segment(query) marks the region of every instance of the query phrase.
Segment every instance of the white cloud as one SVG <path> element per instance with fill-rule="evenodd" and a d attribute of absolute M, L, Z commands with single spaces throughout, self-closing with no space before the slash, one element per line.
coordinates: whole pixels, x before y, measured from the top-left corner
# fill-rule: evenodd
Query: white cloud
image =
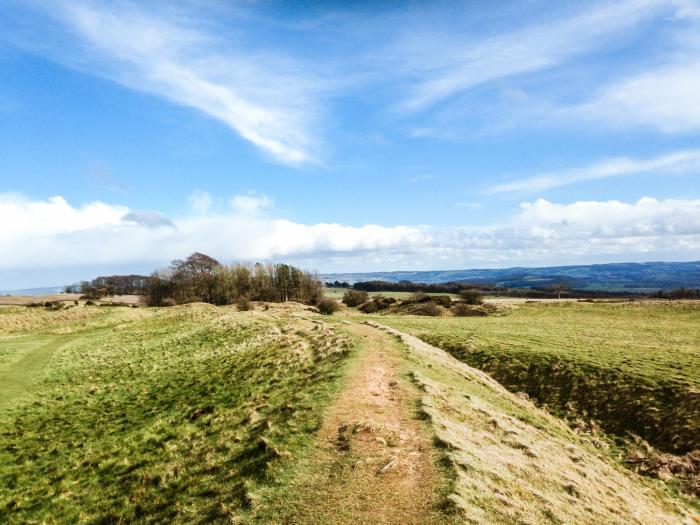
<path fill-rule="evenodd" d="M 700 46 L 694 50 L 692 59 L 657 67 L 628 77 L 603 88 L 592 101 L 563 112 L 565 117 L 573 115 L 590 120 L 602 120 L 619 127 L 640 126 L 647 126 L 655 128 L 665 133 L 696 132 L 700 130 L 700 60 L 696 60 Z"/>
<path fill-rule="evenodd" d="M 44 201 L 36 201 L 14 194 L 1 194 L 0 199 L 0 223 L 7 225 L 0 234 L 0 268 L 7 269 L 98 264 L 125 264 L 139 262 L 163 263 L 196 250 L 210 253 L 221 259 L 268 259 L 278 257 L 389 250 L 419 245 L 425 242 L 426 236 L 419 228 L 400 226 L 391 228 L 374 225 L 355 227 L 325 223 L 306 225 L 283 219 L 259 218 L 251 214 L 252 206 L 264 204 L 266 198 L 259 195 L 244 195 L 247 203 L 235 211 L 222 214 L 194 215 L 155 224 L 136 219 L 143 216 L 125 207 L 99 203 L 76 207 L 69 205 L 63 197 L 53 197 Z"/>
<path fill-rule="evenodd" d="M 614 177 L 653 173 L 661 174 L 676 173 L 700 173 L 700 150 L 687 150 L 672 153 L 649 159 L 633 159 L 625 157 L 608 159 L 601 162 L 585 168 L 580 168 L 542 174 L 512 182 L 494 185 L 483 192 L 486 194 L 493 194 L 513 192 L 536 192 L 586 181 Z"/>
<path fill-rule="evenodd" d="M 213 202 L 211 195 L 207 192 L 202 190 L 194 190 L 188 197 L 188 203 L 190 207 L 195 214 L 204 215 L 211 209 Z"/>
<path fill-rule="evenodd" d="M 115 226 L 122 222 L 122 217 L 130 211 L 125 206 L 113 206 L 98 202 L 93 202 L 77 208 L 70 205 L 63 197 L 55 196 L 43 201 L 35 201 L 18 194 L 6 193 L 0 195 L 0 222 L 3 226 L 0 230 L 0 243 L 29 243 L 30 239 L 52 237 L 83 231 L 91 231 L 102 227 Z M 8 253 L 2 248 L 3 258 L 7 257 Z"/>
<path fill-rule="evenodd" d="M 323 270 L 344 270 L 435 268 L 555 264 L 561 262 L 600 262 L 612 260 L 689 259 L 700 253 L 700 200 L 645 198 L 633 203 L 617 201 L 585 201 L 563 204 L 540 200 L 522 204 L 509 220 L 486 227 L 433 228 L 402 225 L 390 227 L 369 224 L 357 227 L 338 224 L 301 224 L 281 218 L 270 218 L 236 212 L 196 214 L 169 221 L 158 214 L 158 220 L 133 220 L 143 216 L 123 206 L 95 203 L 74 207 L 60 196 L 38 201 L 12 194 L 2 194 L 0 198 L 0 223 L 7 226 L 0 233 L 0 286 L 10 289 L 14 287 L 7 276 L 20 269 L 83 267 L 157 267 L 195 251 L 202 251 L 222 260 L 241 260 L 283 259 Z"/>
<path fill-rule="evenodd" d="M 579 13 L 525 28 L 512 30 L 490 38 L 478 40 L 453 33 L 443 36 L 435 32 L 415 31 L 400 41 L 390 53 L 397 62 L 399 71 L 414 80 L 400 106 L 401 111 L 410 112 L 422 110 L 458 93 L 481 84 L 508 77 L 546 70 L 560 65 L 577 56 L 599 49 L 644 21 L 676 5 L 673 0 L 628 0 L 623 2 L 587 6 Z"/>
<path fill-rule="evenodd" d="M 265 195 L 254 192 L 250 192 L 243 195 L 237 195 L 231 199 L 231 208 L 237 213 L 245 215 L 254 215 L 262 211 L 273 207 L 274 203 L 270 198 Z"/>
<path fill-rule="evenodd" d="M 121 83 L 131 88 L 162 97 L 174 103 L 196 109 L 225 124 L 245 139 L 280 162 L 293 165 L 315 161 L 313 149 L 317 140 L 310 131 L 316 125 L 321 85 L 308 66 L 279 52 L 266 51 L 260 43 L 255 47 L 232 45 L 238 35 L 229 33 L 226 40 L 219 40 L 211 30 L 217 24 L 200 20 L 201 13 L 160 5 L 153 7 L 126 2 L 102 3 L 77 0 L 47 3 L 43 6 L 51 15 L 59 19 L 84 45 L 79 56 L 73 56 L 78 50 L 46 49 L 42 51 L 69 64 Z"/>

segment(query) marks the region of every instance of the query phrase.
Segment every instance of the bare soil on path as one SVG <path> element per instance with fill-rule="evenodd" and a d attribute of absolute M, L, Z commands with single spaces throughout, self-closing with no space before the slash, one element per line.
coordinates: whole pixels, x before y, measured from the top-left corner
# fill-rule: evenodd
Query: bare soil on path
<path fill-rule="evenodd" d="M 360 353 L 347 379 L 346 387 L 326 413 L 319 435 L 320 449 L 294 483 L 294 493 L 299 502 L 286 500 L 284 517 L 276 523 L 317 524 L 426 524 L 449 523 L 446 514 L 439 507 L 445 483 L 436 464 L 439 452 L 432 446 L 428 428 L 416 417 L 418 390 L 406 376 L 402 361 L 405 349 L 396 339 L 373 327 L 353 323 L 347 329 L 362 340 Z"/>

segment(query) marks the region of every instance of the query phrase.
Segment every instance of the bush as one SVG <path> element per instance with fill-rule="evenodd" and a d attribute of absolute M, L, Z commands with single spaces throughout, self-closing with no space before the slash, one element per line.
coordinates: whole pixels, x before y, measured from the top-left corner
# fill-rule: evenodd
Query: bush
<path fill-rule="evenodd" d="M 328 298 L 324 298 L 319 301 L 317 306 L 320 313 L 324 315 L 331 315 L 340 309 L 340 304 L 334 299 Z"/>
<path fill-rule="evenodd" d="M 434 296 L 428 296 L 428 301 L 437 304 L 446 308 L 451 308 L 453 303 L 452 298 L 448 295 L 436 295 Z"/>
<path fill-rule="evenodd" d="M 397 299 L 393 297 L 386 297 L 382 295 L 376 295 L 372 300 L 375 304 L 378 310 L 383 310 L 388 308 L 397 302 Z"/>
<path fill-rule="evenodd" d="M 424 302 L 426 303 L 419 304 L 413 311 L 416 315 L 431 316 L 441 316 L 442 312 L 441 308 L 434 302 Z"/>
<path fill-rule="evenodd" d="M 248 311 L 253 309 L 253 306 L 248 297 L 244 296 L 240 296 L 236 301 L 236 306 L 239 311 Z"/>
<path fill-rule="evenodd" d="M 485 312 L 470 305 L 465 302 L 460 302 L 455 305 L 452 308 L 453 315 L 458 317 L 481 316 L 487 315 Z"/>
<path fill-rule="evenodd" d="M 369 314 L 377 312 L 378 308 L 376 302 L 374 301 L 369 301 L 365 303 L 361 305 L 360 305 L 358 309 L 364 313 Z"/>
<path fill-rule="evenodd" d="M 88 307 L 89 306 L 95 306 L 95 302 L 91 300 L 87 300 L 84 306 Z"/>
<path fill-rule="evenodd" d="M 366 291 L 352 290 L 352 289 L 345 292 L 341 301 L 349 307 L 355 307 L 361 305 L 365 303 L 369 300 L 369 295 Z"/>
<path fill-rule="evenodd" d="M 479 291 L 475 290 L 463 290 L 460 292 L 460 296 L 466 304 L 473 305 L 478 305 L 483 304 L 483 296 Z"/>

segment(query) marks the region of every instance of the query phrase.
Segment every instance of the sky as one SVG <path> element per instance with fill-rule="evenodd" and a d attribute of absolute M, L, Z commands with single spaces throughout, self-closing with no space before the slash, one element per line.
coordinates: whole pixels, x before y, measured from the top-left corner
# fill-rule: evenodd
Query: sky
<path fill-rule="evenodd" d="M 0 0 L 0 290 L 59 285 L 110 273 L 147 273 L 198 250 L 223 261 L 284 261 L 321 272 L 450 269 L 700 259 L 700 0 L 457 2 L 330 2 L 220 1 L 165 2 Z"/>

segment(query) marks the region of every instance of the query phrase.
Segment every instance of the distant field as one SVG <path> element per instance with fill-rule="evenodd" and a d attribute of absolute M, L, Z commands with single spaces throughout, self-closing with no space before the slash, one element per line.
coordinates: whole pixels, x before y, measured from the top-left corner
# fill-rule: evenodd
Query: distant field
<path fill-rule="evenodd" d="M 36 303 L 54 302 L 56 301 L 70 303 L 80 298 L 82 294 L 74 294 L 62 293 L 48 295 L 30 296 L 10 295 L 0 296 L 0 306 L 6 305 L 13 306 L 21 306 Z M 107 297 L 98 302 L 116 303 L 125 304 L 141 304 L 143 297 L 135 295 L 119 295 Z"/>
<path fill-rule="evenodd" d="M 399 299 L 406 299 L 411 297 L 414 293 L 409 292 L 383 291 L 378 292 L 369 292 L 370 296 L 382 295 L 386 297 L 393 297 Z M 324 288 L 324 294 L 325 296 L 341 300 L 347 289 L 339 288 Z M 430 293 L 426 295 L 449 295 L 454 300 L 458 299 L 459 296 L 455 294 L 446 294 Z"/>
<path fill-rule="evenodd" d="M 609 430 L 623 434 L 630 429 L 663 449 L 683 452 L 700 447 L 700 302 L 639 302 L 615 304 L 564 302 L 559 303 L 523 303 L 504 316 L 459 318 L 381 317 L 381 322 L 409 332 L 448 351 L 469 364 L 487 371 L 512 391 L 522 391 L 555 409 L 566 410 L 567 404 L 602 421 Z"/>

